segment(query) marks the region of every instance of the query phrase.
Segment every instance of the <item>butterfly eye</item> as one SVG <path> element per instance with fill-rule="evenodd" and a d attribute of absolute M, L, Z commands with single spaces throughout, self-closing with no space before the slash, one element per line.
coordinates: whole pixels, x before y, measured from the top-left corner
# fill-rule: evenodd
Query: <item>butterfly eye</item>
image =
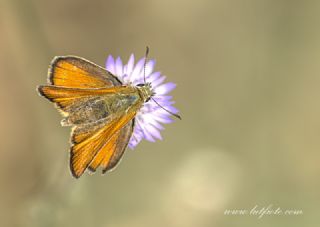
<path fill-rule="evenodd" d="M 151 98 L 152 97 L 148 97 L 145 102 L 148 102 Z"/>

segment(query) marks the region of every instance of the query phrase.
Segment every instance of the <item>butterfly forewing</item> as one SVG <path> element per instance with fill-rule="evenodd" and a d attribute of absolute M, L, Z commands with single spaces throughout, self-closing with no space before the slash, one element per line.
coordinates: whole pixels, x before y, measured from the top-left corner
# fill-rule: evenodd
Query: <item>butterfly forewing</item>
<path fill-rule="evenodd" d="M 60 57 L 56 57 L 52 62 L 49 71 L 49 82 L 51 85 L 67 87 L 72 88 L 92 88 L 111 87 L 121 85 L 121 82 L 114 76 L 106 70 L 99 66 L 87 60 L 77 57 L 71 56 Z"/>

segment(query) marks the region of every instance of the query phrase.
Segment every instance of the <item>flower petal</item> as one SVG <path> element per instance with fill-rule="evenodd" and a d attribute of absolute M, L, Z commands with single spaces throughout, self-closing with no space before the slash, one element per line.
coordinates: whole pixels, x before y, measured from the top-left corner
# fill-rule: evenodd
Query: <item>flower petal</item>
<path fill-rule="evenodd" d="M 175 114 L 179 112 L 179 110 L 175 108 L 176 107 L 169 105 L 171 106 L 166 106 L 166 109 L 173 113 L 175 113 Z"/>
<path fill-rule="evenodd" d="M 154 99 L 158 102 L 169 101 L 172 99 L 172 96 L 168 96 L 164 95 L 158 96 L 156 95 L 152 98 Z"/>
<path fill-rule="evenodd" d="M 135 81 L 139 80 L 143 80 L 143 74 L 142 76 L 141 72 L 143 68 L 144 62 L 144 58 L 140 59 L 134 68 L 130 77 L 130 81 L 133 83 L 135 83 Z"/>
<path fill-rule="evenodd" d="M 163 84 L 158 87 L 157 87 L 154 89 L 156 94 L 159 95 L 164 95 L 168 93 L 173 90 L 176 86 L 177 85 L 171 82 L 168 83 L 164 84 Z"/>
<path fill-rule="evenodd" d="M 163 81 L 167 78 L 164 76 L 162 76 L 160 77 L 154 81 L 152 82 L 152 86 L 154 89 L 158 87 L 158 84 L 159 86 L 162 82 L 163 84 Z"/>
<path fill-rule="evenodd" d="M 119 56 L 116 60 L 115 65 L 115 73 L 117 76 L 122 78 L 123 72 L 123 66 L 122 61 Z"/>
<path fill-rule="evenodd" d="M 150 111 L 148 112 L 147 112 L 143 114 L 138 114 L 141 116 L 139 117 L 143 119 L 142 123 L 143 121 L 143 124 L 151 124 L 155 126 L 156 127 L 161 130 L 164 129 L 153 117 L 153 113 Z"/>
<path fill-rule="evenodd" d="M 154 137 L 160 140 L 162 140 L 161 134 L 160 134 L 159 130 L 155 128 L 155 127 L 150 124 L 146 125 L 146 130 Z"/>
<path fill-rule="evenodd" d="M 138 144 L 139 143 L 141 142 L 142 138 L 142 136 L 133 136 L 136 134 L 133 134 L 132 137 L 131 137 L 129 142 L 128 145 L 130 149 L 134 149 Z"/>
<path fill-rule="evenodd" d="M 148 122 L 148 124 L 150 124 L 157 128 L 159 130 L 163 130 L 164 128 L 159 122 L 154 119 L 151 113 L 150 114 L 146 114 L 146 115 L 150 115 Z"/>
<path fill-rule="evenodd" d="M 166 106 L 173 105 L 175 102 L 171 100 L 158 100 L 158 101 L 154 98 L 157 103 L 163 106 Z M 156 103 L 151 101 L 150 103 L 154 106 L 158 106 Z M 159 97 L 158 95 L 157 97 Z"/>
<path fill-rule="evenodd" d="M 174 120 L 173 120 L 169 117 L 168 116 L 154 115 L 154 119 L 164 124 L 168 124 L 174 122 Z"/>
<path fill-rule="evenodd" d="M 153 60 L 149 60 L 146 65 L 145 71 L 145 75 L 147 79 L 151 74 L 153 71 L 155 64 L 155 60 L 151 59 Z"/>
<path fill-rule="evenodd" d="M 142 125 L 141 126 L 143 132 L 143 136 L 144 134 L 145 139 L 151 142 L 155 142 L 155 140 L 152 135 L 146 128 L 146 126 Z"/>
<path fill-rule="evenodd" d="M 161 76 L 161 73 L 159 72 L 153 72 L 152 75 L 151 73 L 147 79 L 148 82 L 152 83 L 156 80 Z"/>
<path fill-rule="evenodd" d="M 115 65 L 114 58 L 110 55 L 109 55 L 106 62 L 106 69 L 113 74 L 115 74 Z"/>
<path fill-rule="evenodd" d="M 126 67 L 127 65 L 127 69 L 126 74 L 130 76 L 133 70 L 134 66 L 134 56 L 135 55 L 131 54 L 127 64 Z"/>

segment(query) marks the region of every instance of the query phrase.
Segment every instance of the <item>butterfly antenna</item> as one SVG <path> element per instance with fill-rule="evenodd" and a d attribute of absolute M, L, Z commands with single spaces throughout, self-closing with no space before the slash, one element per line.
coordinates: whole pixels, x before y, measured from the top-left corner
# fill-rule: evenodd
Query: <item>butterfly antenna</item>
<path fill-rule="evenodd" d="M 170 114 L 179 119 L 182 120 L 181 116 L 170 111 L 165 108 L 159 104 L 156 100 L 151 97 L 151 98 L 157 105 Z"/>
<path fill-rule="evenodd" d="M 147 60 L 149 52 L 149 48 L 147 45 L 146 48 L 145 58 L 144 65 L 144 82 L 146 85 L 146 75 L 145 77 L 146 73 L 146 68 Z"/>
<path fill-rule="evenodd" d="M 168 110 L 162 106 L 152 97 L 150 97 L 158 106 L 173 116 L 174 116 L 179 119 L 181 120 L 181 116 L 172 112 Z M 145 71 L 146 73 L 146 68 L 147 60 L 149 52 L 149 48 L 147 45 L 146 50 L 145 57 L 144 66 L 144 82 L 146 85 L 146 77 L 145 75 L 146 75 Z"/>

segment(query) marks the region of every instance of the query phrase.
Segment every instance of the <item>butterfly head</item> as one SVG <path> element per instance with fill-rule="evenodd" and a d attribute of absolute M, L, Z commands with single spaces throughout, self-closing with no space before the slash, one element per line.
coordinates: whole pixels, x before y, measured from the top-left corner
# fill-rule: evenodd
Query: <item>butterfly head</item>
<path fill-rule="evenodd" d="M 148 102 L 155 93 L 152 90 L 152 88 L 151 83 L 147 83 L 143 84 L 138 84 L 137 87 L 142 98 L 144 102 Z"/>

